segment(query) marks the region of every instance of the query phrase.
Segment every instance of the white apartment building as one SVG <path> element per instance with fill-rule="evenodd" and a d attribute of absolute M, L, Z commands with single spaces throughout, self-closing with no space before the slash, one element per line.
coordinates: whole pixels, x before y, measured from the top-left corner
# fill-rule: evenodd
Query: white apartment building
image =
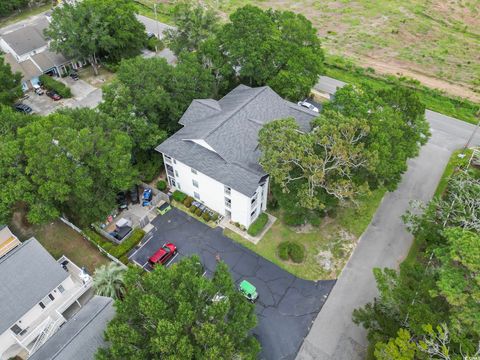
<path fill-rule="evenodd" d="M 0 285 L 0 358 L 2 360 L 17 356 L 27 358 L 36 352 L 67 320 L 65 314 L 74 306 L 80 306 L 79 298 L 92 287 L 92 279 L 70 260 L 63 256 L 56 261 L 42 246 L 35 238 L 31 239 L 15 246 L 0 257 L 0 273 L 2 278 Z M 1 230 L 10 232 L 9 237 L 16 237 L 5 226 Z"/>
<path fill-rule="evenodd" d="M 271 121 L 290 117 L 295 118 L 303 131 L 310 131 L 310 121 L 319 114 L 283 99 L 268 87 L 251 88 L 244 85 L 240 85 L 218 101 L 212 99 L 194 100 L 182 117 L 179 122 L 183 127 L 155 149 L 162 154 L 169 185 L 191 196 L 222 215 L 247 227 L 266 209 L 269 184 L 269 176 L 263 170 L 259 163 L 258 133 L 263 125 Z"/>

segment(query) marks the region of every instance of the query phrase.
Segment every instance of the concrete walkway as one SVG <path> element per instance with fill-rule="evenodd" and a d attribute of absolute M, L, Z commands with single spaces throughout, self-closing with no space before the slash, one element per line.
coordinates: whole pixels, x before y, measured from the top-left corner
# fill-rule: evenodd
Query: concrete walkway
<path fill-rule="evenodd" d="M 406 230 L 401 218 L 409 206 L 411 200 L 429 201 L 432 197 L 446 165 L 453 150 L 460 148 L 464 145 L 473 130 L 474 126 L 458 120 L 427 110 L 426 115 L 431 127 L 432 136 L 429 142 L 422 148 L 419 156 L 409 161 L 409 167 L 396 191 L 386 194 L 370 225 L 362 236 L 351 258 L 341 274 L 321 311 L 317 317 L 297 356 L 298 360 L 351 360 L 364 359 L 367 345 L 366 330 L 354 324 L 351 319 L 353 310 L 370 302 L 378 294 L 372 271 L 374 267 L 397 268 L 408 252 L 412 242 L 412 237 Z M 480 145 L 480 132 L 475 138 L 471 145 Z"/>

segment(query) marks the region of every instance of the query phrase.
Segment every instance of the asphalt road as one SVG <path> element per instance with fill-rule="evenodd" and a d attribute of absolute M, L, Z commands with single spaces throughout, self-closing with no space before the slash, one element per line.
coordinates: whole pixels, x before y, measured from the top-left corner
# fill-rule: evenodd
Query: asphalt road
<path fill-rule="evenodd" d="M 427 110 L 426 116 L 431 126 L 432 137 L 422 149 L 418 157 L 409 161 L 409 166 L 397 190 L 385 196 L 371 223 L 361 238 L 351 258 L 341 274 L 321 311 L 317 317 L 297 356 L 297 360 L 355 360 L 364 358 L 367 345 L 366 331 L 352 322 L 351 317 L 353 310 L 371 301 L 378 294 L 372 271 L 374 267 L 397 268 L 408 252 L 412 242 L 412 237 L 406 230 L 401 218 L 407 209 L 411 200 L 429 201 L 432 197 L 446 165 L 453 150 L 463 147 L 473 130 L 474 126 L 458 120 Z M 471 145 L 480 145 L 480 130 L 479 132 Z"/>
<path fill-rule="evenodd" d="M 245 279 L 255 285 L 260 296 L 256 304 L 256 311 L 258 318 L 258 325 L 253 332 L 262 344 L 261 359 L 281 360 L 294 359 L 313 320 L 321 308 L 336 281 L 308 281 L 297 278 L 264 258 L 224 236 L 220 228 L 213 229 L 177 209 L 175 207 L 165 215 L 156 217 L 153 221 L 154 229 L 146 235 L 146 240 L 141 248 L 131 254 L 130 259 L 143 266 L 151 255 L 166 242 L 172 242 L 178 247 L 178 254 L 171 263 L 180 261 L 182 257 L 198 253 L 209 277 L 216 267 L 216 255 L 219 254 L 222 260 L 228 264 L 236 284 Z"/>

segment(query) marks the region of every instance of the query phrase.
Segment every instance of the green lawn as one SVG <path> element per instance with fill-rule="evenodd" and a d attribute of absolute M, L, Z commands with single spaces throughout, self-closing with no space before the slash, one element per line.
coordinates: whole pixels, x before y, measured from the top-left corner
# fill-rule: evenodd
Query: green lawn
<path fill-rule="evenodd" d="M 28 18 L 32 16 L 36 15 L 49 10 L 52 8 L 51 2 L 49 3 L 44 5 L 32 7 L 33 8 L 27 8 L 24 10 L 15 13 L 10 16 L 4 18 L 0 18 L 0 27 L 3 27 L 14 23 Z"/>
<path fill-rule="evenodd" d="M 27 225 L 23 219 L 21 212 L 16 212 L 9 227 L 23 242 L 33 236 L 40 242 L 55 259 L 59 259 L 63 254 L 73 261 L 78 267 L 86 266 L 87 270 L 92 274 L 96 268 L 110 261 L 98 251 L 96 247 L 86 240 L 79 234 L 59 220 L 40 226 L 35 226 Z"/>
<path fill-rule="evenodd" d="M 361 199 L 358 208 L 350 207 L 339 210 L 336 218 L 325 218 L 320 226 L 303 229 L 303 233 L 286 225 L 281 221 L 281 212 L 272 212 L 278 219 L 259 243 L 255 245 L 228 229 L 224 230 L 225 235 L 231 238 L 295 275 L 308 280 L 336 279 L 348 260 L 355 246 L 357 240 L 367 227 L 385 193 L 385 189 L 378 189 L 369 196 Z M 277 246 L 284 241 L 290 241 L 301 244 L 306 249 L 306 260 L 300 264 L 282 261 L 277 254 Z M 321 252 L 331 254 L 331 270 L 326 270 L 321 264 L 319 258 Z"/>

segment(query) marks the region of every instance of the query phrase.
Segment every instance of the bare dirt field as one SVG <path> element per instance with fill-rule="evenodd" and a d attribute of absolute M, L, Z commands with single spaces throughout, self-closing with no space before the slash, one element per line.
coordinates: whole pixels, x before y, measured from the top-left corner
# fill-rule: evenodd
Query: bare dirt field
<path fill-rule="evenodd" d="M 266 8 L 289 10 L 301 13 L 311 20 L 317 29 L 325 47 L 329 54 L 346 56 L 352 59 L 359 65 L 372 68 L 381 73 L 407 76 L 418 80 L 427 86 L 442 90 L 449 94 L 480 101 L 480 0 L 396 0 L 382 1 L 360 0 L 203 0 L 218 8 L 225 15 L 246 4 L 251 4 Z M 157 2 L 163 10 L 164 14 L 168 14 L 168 5 L 162 5 L 165 1 L 155 0 L 142 0 L 148 7 Z"/>

